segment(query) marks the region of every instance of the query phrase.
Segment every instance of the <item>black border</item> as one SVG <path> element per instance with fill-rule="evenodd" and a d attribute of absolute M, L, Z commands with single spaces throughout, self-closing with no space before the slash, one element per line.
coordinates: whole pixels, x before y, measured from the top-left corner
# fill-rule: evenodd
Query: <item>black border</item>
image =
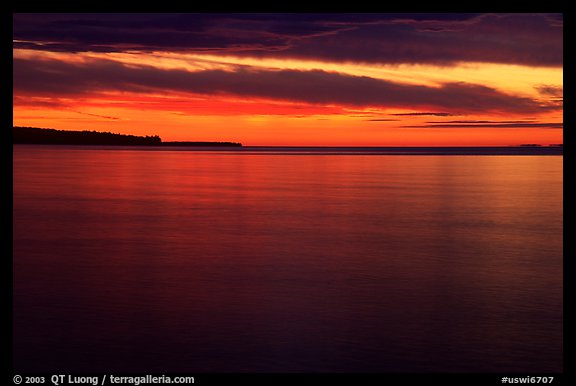
<path fill-rule="evenodd" d="M 564 275 L 563 280 L 564 292 L 564 375 L 573 385 L 576 381 L 576 357 L 574 347 L 575 337 L 573 328 L 576 324 L 575 312 L 569 310 L 569 306 L 573 305 L 575 289 L 574 278 L 575 266 L 574 257 L 576 256 L 574 230 L 576 219 L 576 213 L 574 202 L 576 195 L 576 185 L 574 180 L 575 152 L 576 141 L 575 137 L 576 121 L 574 113 L 576 108 L 575 95 L 576 78 L 572 69 L 576 68 L 576 61 L 572 52 L 567 54 L 564 49 L 564 68 L 569 70 L 563 72 L 564 80 L 564 154 L 563 158 L 564 172 Z M 574 12 L 564 12 L 564 47 L 570 47 L 570 40 L 573 40 L 575 31 L 574 24 L 576 20 Z"/>
<path fill-rule="evenodd" d="M 574 88 L 576 82 L 573 70 L 576 66 L 575 58 L 566 54 L 565 61 L 564 87 L 564 250 L 564 374 L 446 374 L 442 373 L 428 374 L 407 374 L 397 373 L 373 374 L 164 374 L 175 376 L 195 376 L 195 384 L 206 385 L 230 384 L 253 385 L 285 385 L 299 383 L 329 384 L 343 381 L 349 384 L 379 384 L 386 381 L 390 384 L 427 383 L 449 385 L 488 385 L 501 384 L 502 377 L 555 376 L 553 385 L 571 384 L 575 381 L 576 359 L 573 342 L 574 338 L 571 326 L 576 326 L 574 315 L 567 306 L 574 304 L 574 258 L 576 254 L 574 247 L 574 223 L 576 219 L 574 200 L 576 193 L 573 168 L 574 163 L 575 107 Z M 12 191 L 12 109 L 8 107 L 8 101 L 12 104 L 12 70 L 12 12 L 28 12 L 25 2 L 10 5 L 11 12 L 2 12 L 0 22 L 2 33 L 0 52 L 0 63 L 4 63 L 2 74 L 3 94 L 0 115 L 4 123 L 0 138 L 0 170 L 0 214 L 3 240 L 1 244 L 4 260 L 4 271 L 8 277 L 2 282 L 6 283 L 4 305 L 9 308 L 9 312 L 3 312 L 3 326 L 9 326 L 2 346 L 6 352 L 7 362 L 6 384 L 13 384 L 12 342 L 13 338 L 12 299 L 13 278 L 12 251 L 13 202 Z M 573 13 L 567 12 L 567 3 L 553 0 L 537 6 L 533 4 L 489 1 L 481 3 L 482 11 L 542 12 L 543 5 L 547 12 L 564 13 L 565 42 L 575 35 Z M 241 4 L 233 6 L 226 4 L 218 6 L 214 5 L 200 11 L 224 12 L 273 11 L 268 5 Z M 458 12 L 469 12 L 464 4 L 458 6 L 452 2 L 449 6 L 433 2 L 424 7 L 417 5 L 418 10 Z M 49 2 L 37 7 L 34 11 L 53 12 L 58 11 L 69 12 L 71 7 L 69 2 Z M 159 12 L 158 7 L 150 2 L 127 3 L 123 7 L 144 12 Z M 281 12 L 335 12 L 309 3 L 305 7 L 295 6 L 288 7 Z M 198 3 L 181 3 L 170 6 L 160 12 L 177 11 L 198 11 Z M 340 7 L 339 12 L 374 12 L 374 10 L 346 10 L 351 4 L 333 4 L 328 8 Z M 111 11 L 109 5 L 89 4 L 94 11 Z M 398 5 L 383 4 L 386 12 L 397 11 Z M 400 11 L 414 12 L 411 6 L 402 3 Z M 46 377 L 46 384 L 51 384 L 49 379 L 52 374 L 35 374 Z M 365 8 L 374 8 L 377 3 L 364 3 Z M 524 7 L 522 11 L 517 10 L 519 6 Z M 101 376 L 104 374 L 83 374 Z M 353 4 L 357 9 L 360 4 Z M 20 374 L 24 376 L 34 374 Z M 132 374 L 138 376 L 145 374 Z"/>
<path fill-rule="evenodd" d="M 12 260 L 13 252 L 13 210 L 12 167 L 13 163 L 12 150 L 12 86 L 13 82 L 12 47 L 12 14 L 1 12 L 0 23 L 2 30 L 0 50 L 0 63 L 2 63 L 2 77 L 0 81 L 3 86 L 2 100 L 0 114 L 2 121 L 0 136 L 0 215 L 0 228 L 2 232 L 1 250 L 0 254 L 3 264 L 3 271 L 7 277 L 3 281 L 3 303 L 8 309 L 2 313 L 2 325 L 6 328 L 7 336 L 2 339 L 7 344 L 3 345 L 5 352 L 4 358 L 9 358 L 8 365 L 10 369 L 9 373 L 12 373 L 13 321 L 12 315 L 13 305 L 12 291 L 13 287 L 13 264 Z M 12 377 L 9 378 L 10 384 L 12 384 Z"/>

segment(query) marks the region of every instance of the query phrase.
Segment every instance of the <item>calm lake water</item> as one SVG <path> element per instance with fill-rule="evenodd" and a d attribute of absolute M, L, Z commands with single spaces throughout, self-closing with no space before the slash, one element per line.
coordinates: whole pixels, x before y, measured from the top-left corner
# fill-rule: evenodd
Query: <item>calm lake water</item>
<path fill-rule="evenodd" d="M 562 372 L 562 237 L 562 156 L 479 156 L 246 153 L 234 152 L 116 149 L 15 145 L 14 150 L 14 368 L 15 372 L 187 372 Z"/>

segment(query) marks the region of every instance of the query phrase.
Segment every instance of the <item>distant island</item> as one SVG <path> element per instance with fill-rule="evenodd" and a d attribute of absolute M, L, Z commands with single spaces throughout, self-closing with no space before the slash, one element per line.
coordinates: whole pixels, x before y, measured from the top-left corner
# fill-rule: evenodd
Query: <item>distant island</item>
<path fill-rule="evenodd" d="M 165 142 L 157 135 L 151 136 L 140 136 L 119 134 L 108 132 L 84 131 L 73 131 L 27 127 L 19 127 L 13 126 L 13 144 L 37 144 L 60 145 L 106 145 L 129 146 L 190 146 L 213 147 L 242 147 L 242 143 L 230 142 L 194 142 L 190 141 L 180 142 L 175 141 Z"/>

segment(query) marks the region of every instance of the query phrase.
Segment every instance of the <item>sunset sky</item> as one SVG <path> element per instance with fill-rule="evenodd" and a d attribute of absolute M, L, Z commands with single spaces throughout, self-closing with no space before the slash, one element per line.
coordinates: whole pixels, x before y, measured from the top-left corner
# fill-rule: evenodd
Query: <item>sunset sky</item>
<path fill-rule="evenodd" d="M 158 135 L 165 141 L 239 141 L 245 145 L 326 146 L 476 146 L 563 143 L 563 18 L 557 14 L 247 14 L 15 14 L 13 18 L 13 125 L 72 130 L 91 130 L 140 135 Z"/>

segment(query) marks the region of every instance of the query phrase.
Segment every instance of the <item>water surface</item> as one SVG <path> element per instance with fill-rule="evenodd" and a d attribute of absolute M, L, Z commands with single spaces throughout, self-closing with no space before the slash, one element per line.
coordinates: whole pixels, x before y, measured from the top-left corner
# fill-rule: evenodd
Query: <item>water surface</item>
<path fill-rule="evenodd" d="M 14 371 L 23 372 L 311 372 L 561 372 L 562 365 L 562 156 L 487 156 L 308 154 L 116 149 L 18 145 L 14 147 Z"/>

